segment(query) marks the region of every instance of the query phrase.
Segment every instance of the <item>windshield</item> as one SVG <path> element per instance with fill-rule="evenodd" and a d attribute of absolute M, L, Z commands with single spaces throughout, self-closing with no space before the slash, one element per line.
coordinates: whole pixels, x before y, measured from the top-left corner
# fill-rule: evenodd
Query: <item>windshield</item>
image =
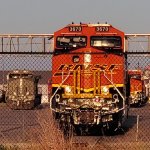
<path fill-rule="evenodd" d="M 57 37 L 56 42 L 56 46 L 59 48 L 72 48 L 85 47 L 87 42 L 87 38 L 83 36 L 65 36 L 61 37 Z"/>
<path fill-rule="evenodd" d="M 10 73 L 9 78 L 32 78 L 34 76 L 31 74 L 11 74 Z"/>
<path fill-rule="evenodd" d="M 114 48 L 120 48 L 122 44 L 121 39 L 121 37 L 115 36 L 94 36 L 92 37 L 91 38 L 91 46 L 95 47 L 99 47 Z"/>

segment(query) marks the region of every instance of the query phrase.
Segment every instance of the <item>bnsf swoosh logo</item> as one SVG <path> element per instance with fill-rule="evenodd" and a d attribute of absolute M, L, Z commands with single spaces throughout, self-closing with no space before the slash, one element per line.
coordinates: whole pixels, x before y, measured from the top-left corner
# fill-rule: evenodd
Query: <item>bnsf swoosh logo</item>
<path fill-rule="evenodd" d="M 109 65 L 103 64 L 104 65 L 98 64 L 93 64 L 95 65 L 89 64 L 87 65 L 83 64 L 79 65 L 81 64 L 73 65 L 75 64 L 62 64 L 58 69 L 58 71 L 53 75 L 55 76 L 62 75 L 62 71 L 65 76 L 65 71 L 67 75 L 69 73 L 67 73 L 69 70 L 72 75 L 73 73 L 73 71 L 77 70 L 84 71 L 84 73 L 92 73 L 94 71 L 104 71 L 109 74 L 110 73 L 116 74 L 115 73 L 118 71 L 116 70 L 121 70 L 121 68 L 122 64 L 113 64 Z"/>

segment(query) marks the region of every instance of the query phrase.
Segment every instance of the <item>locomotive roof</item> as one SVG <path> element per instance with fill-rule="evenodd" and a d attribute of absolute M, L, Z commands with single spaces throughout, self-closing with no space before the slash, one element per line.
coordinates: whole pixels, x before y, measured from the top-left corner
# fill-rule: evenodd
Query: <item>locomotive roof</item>
<path fill-rule="evenodd" d="M 128 73 L 132 75 L 133 74 L 142 74 L 142 70 L 137 69 L 135 70 L 128 70 Z"/>
<path fill-rule="evenodd" d="M 92 28 L 88 30 L 92 30 L 90 31 L 93 32 L 93 35 L 96 31 L 96 33 L 100 33 L 103 34 L 108 33 L 108 35 L 111 31 L 112 33 L 117 32 L 119 34 L 125 33 L 119 29 L 115 27 L 110 24 L 104 23 L 100 24 L 100 23 L 93 24 L 89 23 L 85 24 L 87 23 L 81 23 L 77 24 L 74 23 L 70 24 L 69 24 L 61 28 L 54 32 L 54 36 L 55 38 L 55 34 L 65 34 L 69 33 L 67 34 L 78 33 L 83 33 L 85 34 L 87 32 L 86 29 L 87 31 L 86 27 L 89 28 L 87 27 Z M 103 28 L 107 27 L 111 29 L 110 30 L 108 29 L 103 29 L 105 30 L 101 32 L 100 30 L 104 30 L 98 27 L 105 27 Z M 71 28 L 73 27 L 78 27 L 76 28 Z M 80 28 L 84 27 L 83 28 L 83 29 Z M 61 33 L 62 32 L 64 33 Z"/>
<path fill-rule="evenodd" d="M 12 70 L 14 71 L 10 71 L 9 74 L 33 74 L 33 72 L 29 70 Z"/>
<path fill-rule="evenodd" d="M 48 84 L 48 80 L 51 76 L 51 71 L 34 71 L 33 69 L 32 74 L 33 72 L 35 76 L 39 76 L 40 74 L 41 78 L 39 81 L 39 84 Z M 3 70 L 5 71 L 0 71 L 0 84 L 3 84 L 3 82 L 6 83 L 6 76 L 11 72 L 13 71 L 8 70 L 10 71 L 7 71 Z"/>
<path fill-rule="evenodd" d="M 95 24 L 89 24 L 91 23 L 87 24 L 70 24 L 66 26 L 90 26 L 88 27 L 97 26 L 113 26 L 109 24 L 97 24 L 99 23 Z"/>

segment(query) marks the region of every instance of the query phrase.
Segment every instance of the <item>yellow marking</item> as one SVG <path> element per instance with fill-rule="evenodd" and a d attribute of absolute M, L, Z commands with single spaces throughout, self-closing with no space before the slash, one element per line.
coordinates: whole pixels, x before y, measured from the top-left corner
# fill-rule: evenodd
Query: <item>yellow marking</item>
<path fill-rule="evenodd" d="M 98 78 L 98 93 L 99 95 L 101 91 L 100 84 L 101 84 L 100 81 L 101 81 L 100 78 L 100 71 L 98 71 L 98 76 L 97 74 Z"/>
<path fill-rule="evenodd" d="M 139 92 L 139 93 L 143 91 L 142 90 L 138 90 L 138 91 L 132 91 L 131 94 L 137 94 Z"/>
<path fill-rule="evenodd" d="M 75 69 L 73 73 L 74 81 L 74 94 L 76 94 L 76 71 Z"/>
<path fill-rule="evenodd" d="M 80 85 L 81 87 L 80 83 L 81 81 L 80 80 L 81 76 L 80 78 L 80 73 L 81 73 L 79 69 L 77 72 L 77 80 L 78 78 L 77 83 L 78 83 L 77 88 L 78 94 L 80 94 Z"/>
<path fill-rule="evenodd" d="M 94 96 L 96 93 L 96 71 L 94 71 L 94 86 L 93 91 L 94 89 Z"/>
<path fill-rule="evenodd" d="M 125 85 L 123 84 L 114 84 L 114 86 L 112 85 L 106 85 L 101 86 L 102 89 L 104 86 L 106 86 L 110 88 L 115 87 L 113 86 L 118 87 L 123 87 Z M 84 88 L 77 87 L 77 90 L 81 90 L 85 92 L 89 92 L 94 91 L 94 88 L 82 89 Z M 52 84 L 52 87 L 60 87 L 60 84 Z M 62 85 L 61 87 L 63 88 L 69 85 Z M 74 86 L 70 86 L 73 88 L 74 88 Z M 95 88 L 98 89 L 98 87 Z"/>
<path fill-rule="evenodd" d="M 70 94 L 66 95 L 68 94 L 63 94 L 62 97 L 65 98 L 93 98 L 94 96 L 98 96 L 102 98 L 112 98 L 112 95 L 110 94 L 106 95 L 98 94 L 96 95 L 92 94 L 85 93 L 81 94 L 71 94 L 73 95 Z"/>

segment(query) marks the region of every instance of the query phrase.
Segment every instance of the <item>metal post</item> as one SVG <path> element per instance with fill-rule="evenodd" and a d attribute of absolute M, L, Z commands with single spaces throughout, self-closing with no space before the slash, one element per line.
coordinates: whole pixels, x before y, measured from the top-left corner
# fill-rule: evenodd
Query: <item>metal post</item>
<path fill-rule="evenodd" d="M 150 52 L 150 36 L 148 36 L 148 52 Z"/>
<path fill-rule="evenodd" d="M 2 53 L 3 51 L 3 36 L 1 39 L 2 49 Z"/>
<path fill-rule="evenodd" d="M 17 47 L 17 52 L 19 52 L 19 37 L 17 37 L 17 43 L 18 49 Z"/>
<path fill-rule="evenodd" d="M 11 43 L 12 38 L 10 36 L 10 42 L 9 40 L 10 46 L 10 53 L 11 51 L 11 45 L 12 41 Z"/>
<path fill-rule="evenodd" d="M 32 42 L 33 37 L 30 37 L 31 51 L 29 52 L 32 52 L 32 45 L 33 47 Z"/>
<path fill-rule="evenodd" d="M 125 40 L 125 44 L 124 48 L 125 50 L 123 51 L 127 52 L 129 51 L 128 47 L 129 49 L 129 44 L 128 37 L 126 37 Z"/>
<path fill-rule="evenodd" d="M 136 143 L 138 141 L 138 137 L 139 129 L 139 115 L 137 115 L 137 124 L 136 137 Z"/>
<path fill-rule="evenodd" d="M 44 53 L 46 49 L 45 40 L 45 36 L 43 39 L 43 51 Z"/>

